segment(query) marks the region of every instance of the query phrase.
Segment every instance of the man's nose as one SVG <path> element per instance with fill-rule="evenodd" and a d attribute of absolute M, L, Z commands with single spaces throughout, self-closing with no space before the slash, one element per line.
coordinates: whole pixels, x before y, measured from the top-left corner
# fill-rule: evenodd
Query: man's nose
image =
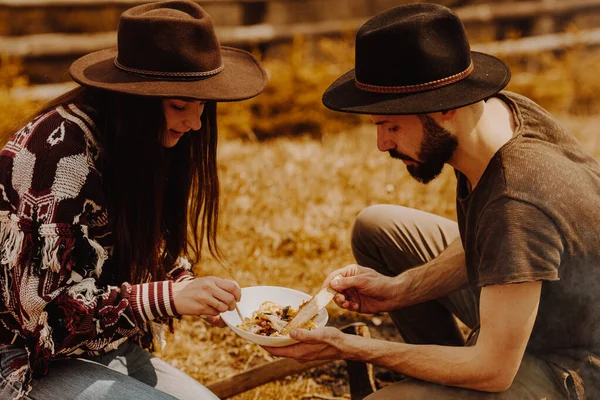
<path fill-rule="evenodd" d="M 388 151 L 391 149 L 395 148 L 395 144 L 388 133 L 387 134 L 385 128 L 377 126 L 377 147 L 379 151 L 384 152 Z"/>

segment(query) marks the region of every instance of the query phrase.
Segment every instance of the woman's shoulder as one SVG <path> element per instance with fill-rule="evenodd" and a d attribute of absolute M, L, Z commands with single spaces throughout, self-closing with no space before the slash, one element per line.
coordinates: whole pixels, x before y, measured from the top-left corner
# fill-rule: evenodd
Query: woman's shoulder
<path fill-rule="evenodd" d="M 2 151 L 3 155 L 15 155 L 24 153 L 41 154 L 55 154 L 59 153 L 65 156 L 84 153 L 91 155 L 93 159 L 97 159 L 101 150 L 100 143 L 98 139 L 96 120 L 97 116 L 96 112 L 88 106 L 72 103 L 67 103 L 39 113 L 12 136 Z"/>

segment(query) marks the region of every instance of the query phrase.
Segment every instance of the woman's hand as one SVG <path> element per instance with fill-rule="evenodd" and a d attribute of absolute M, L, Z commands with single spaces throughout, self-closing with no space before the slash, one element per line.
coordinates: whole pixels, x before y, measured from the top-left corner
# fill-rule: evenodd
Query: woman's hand
<path fill-rule="evenodd" d="M 386 312 L 398 308 L 398 303 L 399 290 L 398 281 L 394 278 L 383 275 L 371 269 L 356 264 L 352 264 L 335 271 L 330 274 L 323 283 L 323 288 L 329 284 L 331 288 L 339 292 L 334 298 L 335 303 L 340 307 L 352 311 L 366 313 Z M 334 279 L 337 275 L 342 275 L 342 278 Z"/>
<path fill-rule="evenodd" d="M 173 283 L 173 300 L 177 313 L 181 315 L 192 315 L 201 316 L 210 323 L 217 326 L 225 326 L 220 318 L 219 313 L 235 309 L 236 304 L 241 298 L 241 290 L 239 286 L 235 281 L 210 276 L 181 282 Z"/>

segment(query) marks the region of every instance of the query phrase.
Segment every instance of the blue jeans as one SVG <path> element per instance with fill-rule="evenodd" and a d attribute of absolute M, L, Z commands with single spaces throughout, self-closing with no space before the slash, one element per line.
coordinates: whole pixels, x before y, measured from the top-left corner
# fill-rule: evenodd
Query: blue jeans
<path fill-rule="evenodd" d="M 114 350 L 104 355 L 82 358 L 72 358 L 50 361 L 49 374 L 32 382 L 32 389 L 25 399 L 45 400 L 62 399 L 95 400 L 103 399 L 144 400 L 182 399 L 187 400 L 195 399 L 210 400 L 219 399 L 213 393 L 188 375 L 146 351 L 136 344 L 127 341 Z M 11 346 L 0 346 L 0 399 L 12 399 L 18 394 L 18 387 L 13 386 L 18 384 L 8 382 L 6 378 L 12 371 L 11 360 L 23 355 L 25 350 Z"/>

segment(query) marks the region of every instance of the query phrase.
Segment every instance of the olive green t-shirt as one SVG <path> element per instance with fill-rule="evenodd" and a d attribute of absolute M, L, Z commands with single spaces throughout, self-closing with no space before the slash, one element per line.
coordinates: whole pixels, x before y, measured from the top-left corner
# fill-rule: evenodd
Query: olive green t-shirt
<path fill-rule="evenodd" d="M 478 297 L 483 286 L 534 281 L 543 281 L 538 315 L 529 341 L 527 350 L 549 361 L 559 377 L 566 380 L 580 391 L 585 389 L 587 398 L 593 393 L 600 397 L 600 164 L 582 148 L 581 144 L 559 124 L 549 113 L 527 98 L 510 92 L 501 92 L 497 96 L 512 108 L 517 126 L 513 138 L 500 148 L 491 160 L 476 187 L 469 193 L 465 176 L 457 170 L 457 215 L 462 242 L 465 250 L 469 284 Z M 580 377 L 584 383 L 576 387 Z"/>

